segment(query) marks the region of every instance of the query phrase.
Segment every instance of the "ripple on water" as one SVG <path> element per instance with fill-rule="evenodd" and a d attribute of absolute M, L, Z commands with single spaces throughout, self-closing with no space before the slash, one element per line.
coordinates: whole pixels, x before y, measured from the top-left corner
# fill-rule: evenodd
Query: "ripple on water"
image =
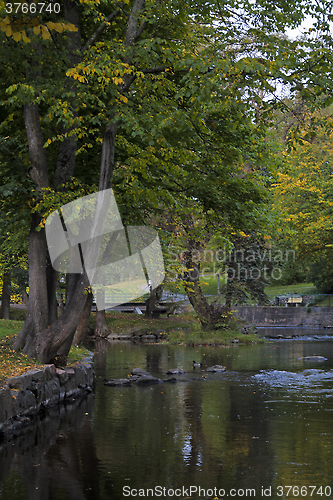
<path fill-rule="evenodd" d="M 285 390 L 288 393 L 298 393 L 308 397 L 311 396 L 315 398 L 323 396 L 326 397 L 333 397 L 333 370 L 312 369 L 308 369 L 300 372 L 295 372 L 275 370 L 263 370 L 252 378 L 258 383 L 272 390 L 279 389 Z"/>

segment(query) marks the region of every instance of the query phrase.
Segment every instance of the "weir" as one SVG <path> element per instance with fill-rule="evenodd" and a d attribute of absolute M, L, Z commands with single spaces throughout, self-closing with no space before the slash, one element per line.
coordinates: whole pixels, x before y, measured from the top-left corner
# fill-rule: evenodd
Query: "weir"
<path fill-rule="evenodd" d="M 333 328 L 333 307 L 303 307 L 259 306 L 233 306 L 233 310 L 239 318 L 257 326 L 263 326 L 267 327 L 272 326 L 299 327 L 316 328 Z"/>

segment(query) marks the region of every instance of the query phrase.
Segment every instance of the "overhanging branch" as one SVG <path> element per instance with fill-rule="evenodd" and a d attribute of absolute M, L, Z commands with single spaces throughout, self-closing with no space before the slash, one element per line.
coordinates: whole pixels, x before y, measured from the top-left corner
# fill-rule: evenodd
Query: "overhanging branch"
<path fill-rule="evenodd" d="M 82 50 L 82 52 L 85 52 L 90 46 L 94 44 L 100 34 L 108 27 L 108 23 L 109 23 L 121 12 L 124 5 L 123 1 L 122 4 L 120 4 L 118 9 L 112 12 L 107 18 L 107 22 L 105 22 L 99 26 L 99 27 L 90 38 L 85 45 Z"/>

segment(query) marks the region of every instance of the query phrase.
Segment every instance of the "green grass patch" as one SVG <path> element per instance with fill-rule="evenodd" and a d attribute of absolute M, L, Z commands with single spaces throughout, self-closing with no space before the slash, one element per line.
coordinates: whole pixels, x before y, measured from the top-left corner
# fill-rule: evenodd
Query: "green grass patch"
<path fill-rule="evenodd" d="M 36 359 L 30 358 L 26 355 L 22 353 L 17 353 L 13 348 L 14 338 L 19 332 L 23 324 L 23 321 L 4 320 L 0 320 L 0 384 L 4 382 L 8 378 L 21 375 L 28 370 L 40 368 L 41 364 Z M 73 365 L 81 361 L 85 357 L 89 355 L 89 351 L 83 347 L 78 347 L 72 346 L 68 356 L 68 366 Z"/>
<path fill-rule="evenodd" d="M 16 321 L 24 321 L 26 318 L 26 309 L 23 309 L 11 306 L 10 309 L 10 319 Z"/>
<path fill-rule="evenodd" d="M 218 295 L 218 277 L 215 275 L 206 275 L 202 277 L 200 277 L 200 282 L 202 290 L 205 295 Z M 220 292 L 222 291 L 222 287 L 226 284 L 226 275 L 224 275 L 220 277 L 219 284 L 220 288 Z"/>
<path fill-rule="evenodd" d="M 0 329 L 0 338 L 1 336 L 0 345 L 0 384 L 4 382 L 4 380 L 11 377 L 18 376 L 31 369 L 35 369 L 40 367 L 38 361 L 28 357 L 27 355 L 14 351 L 13 346 L 15 335 L 13 332 L 10 334 L 4 335 L 3 325 L 1 322 Z M 7 325 L 4 329 L 8 329 Z M 3 321 L 10 321 L 8 320 L 0 320 Z"/>
<path fill-rule="evenodd" d="M 165 343 L 187 345 L 199 345 L 208 344 L 223 345 L 231 343 L 234 339 L 238 339 L 240 343 L 247 343 L 258 342 L 260 338 L 255 334 L 244 335 L 241 332 L 242 325 L 238 320 L 232 319 L 228 328 L 219 330 L 209 331 L 202 330 L 200 322 L 195 313 L 193 312 L 174 315 L 167 318 L 147 319 L 143 316 L 130 313 L 108 312 L 106 315 L 107 319 L 107 323 L 112 333 L 127 333 L 135 328 L 144 332 L 165 331 L 167 339 L 163 341 Z M 96 315 L 92 312 L 91 325 L 93 327 Z"/>
<path fill-rule="evenodd" d="M 133 313 L 122 313 L 115 311 L 110 311 L 106 313 L 106 320 L 111 332 L 117 334 L 124 333 L 134 328 L 138 328 L 146 331 L 163 330 L 168 331 L 177 328 L 187 328 L 194 318 L 194 313 L 186 313 L 169 316 L 169 318 L 161 316 L 160 318 L 153 319 L 149 318 L 145 318 L 145 316 Z M 94 329 L 96 313 L 92 313 L 88 325 Z"/>
<path fill-rule="evenodd" d="M 20 331 L 23 324 L 23 321 L 17 321 L 0 319 L 0 339 L 2 339 L 9 335 L 13 335 L 17 333 Z"/>
<path fill-rule="evenodd" d="M 89 355 L 90 355 L 90 351 L 83 347 L 80 347 L 72 345 L 68 355 L 67 362 L 67 366 L 69 366 L 78 363 L 85 357 Z"/>
<path fill-rule="evenodd" d="M 197 345 L 228 345 L 236 341 L 242 344 L 247 344 L 255 342 L 264 342 L 264 340 L 259 338 L 257 334 L 250 334 L 246 335 L 240 332 L 239 327 L 232 327 L 224 329 L 212 331 L 203 331 L 199 325 L 192 325 L 189 330 L 176 330 L 168 332 L 166 342 L 175 345 L 188 345 L 192 346 Z"/>
<path fill-rule="evenodd" d="M 297 294 L 301 295 L 308 294 L 312 294 L 316 293 L 315 286 L 311 283 L 299 283 L 291 285 L 270 285 L 265 288 L 265 293 L 269 296 L 274 296 L 292 294 Z"/>

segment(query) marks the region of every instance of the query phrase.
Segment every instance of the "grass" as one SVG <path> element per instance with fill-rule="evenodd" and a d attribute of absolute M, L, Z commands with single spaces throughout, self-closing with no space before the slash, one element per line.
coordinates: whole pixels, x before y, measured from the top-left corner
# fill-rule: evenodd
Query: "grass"
<path fill-rule="evenodd" d="M 178 331 L 172 331 L 168 333 L 166 342 L 171 344 L 196 346 L 205 345 L 227 345 L 234 342 L 237 339 L 239 343 L 246 344 L 257 342 L 264 342 L 264 340 L 259 338 L 255 333 L 246 335 L 240 332 L 239 326 L 234 326 L 225 330 L 207 331 L 202 331 L 199 325 L 194 325 L 190 330 L 186 331 L 182 330 Z"/>
<path fill-rule="evenodd" d="M 116 334 L 125 333 L 134 328 L 139 328 L 140 330 L 151 331 L 161 330 L 168 331 L 177 328 L 189 328 L 189 323 L 193 321 L 194 313 L 184 313 L 180 315 L 173 315 L 168 318 L 166 317 L 161 317 L 157 319 L 153 319 L 145 318 L 144 315 L 140 315 L 131 313 L 122 313 L 114 311 L 110 311 L 106 313 L 106 320 L 111 332 Z M 89 323 L 90 327 L 93 328 L 95 323 L 95 313 L 91 313 L 91 317 Z"/>
<path fill-rule="evenodd" d="M 82 359 L 90 354 L 90 351 L 89 351 L 83 347 L 79 347 L 72 345 L 67 358 L 67 362 L 68 366 L 73 365 L 80 362 Z"/>
<path fill-rule="evenodd" d="M 13 344 L 16 334 L 20 331 L 23 321 L 7 320 L 0 319 L 0 384 L 4 382 L 7 379 L 16 376 L 22 375 L 23 373 L 32 369 L 39 369 L 41 365 L 37 360 L 33 359 L 22 353 L 17 353 L 13 348 Z M 83 357 L 87 356 L 89 352 L 85 348 L 72 346 L 68 356 L 68 365 L 73 365 L 79 362 Z"/>
<path fill-rule="evenodd" d="M 288 294 L 293 294 L 293 293 L 301 295 L 304 294 L 312 294 L 316 293 L 314 285 L 311 283 L 297 283 L 299 284 L 287 285 L 270 285 L 265 288 L 265 293 L 269 296 L 274 296 Z"/>
<path fill-rule="evenodd" d="M 241 343 L 245 343 L 258 342 L 258 336 L 255 334 L 244 335 L 241 331 L 242 324 L 237 320 L 232 319 L 228 329 L 224 329 L 212 331 L 203 331 L 199 320 L 194 312 L 179 314 L 168 317 L 170 318 L 147 319 L 143 316 L 130 313 L 108 312 L 106 315 L 107 319 L 107 323 L 112 333 L 126 333 L 135 329 L 145 332 L 153 333 L 155 331 L 162 331 L 166 332 L 166 339 L 164 343 L 187 345 L 198 345 L 207 344 L 224 345 L 229 343 L 236 339 Z M 95 314 L 93 312 L 90 322 L 90 326 L 93 327 Z"/>
<path fill-rule="evenodd" d="M 0 385 L 5 379 L 20 375 L 26 371 L 40 367 L 40 365 L 37 361 L 32 359 L 21 353 L 17 353 L 13 348 L 13 343 L 15 335 L 20 331 L 23 321 L 3 320 L 0 320 Z"/>

